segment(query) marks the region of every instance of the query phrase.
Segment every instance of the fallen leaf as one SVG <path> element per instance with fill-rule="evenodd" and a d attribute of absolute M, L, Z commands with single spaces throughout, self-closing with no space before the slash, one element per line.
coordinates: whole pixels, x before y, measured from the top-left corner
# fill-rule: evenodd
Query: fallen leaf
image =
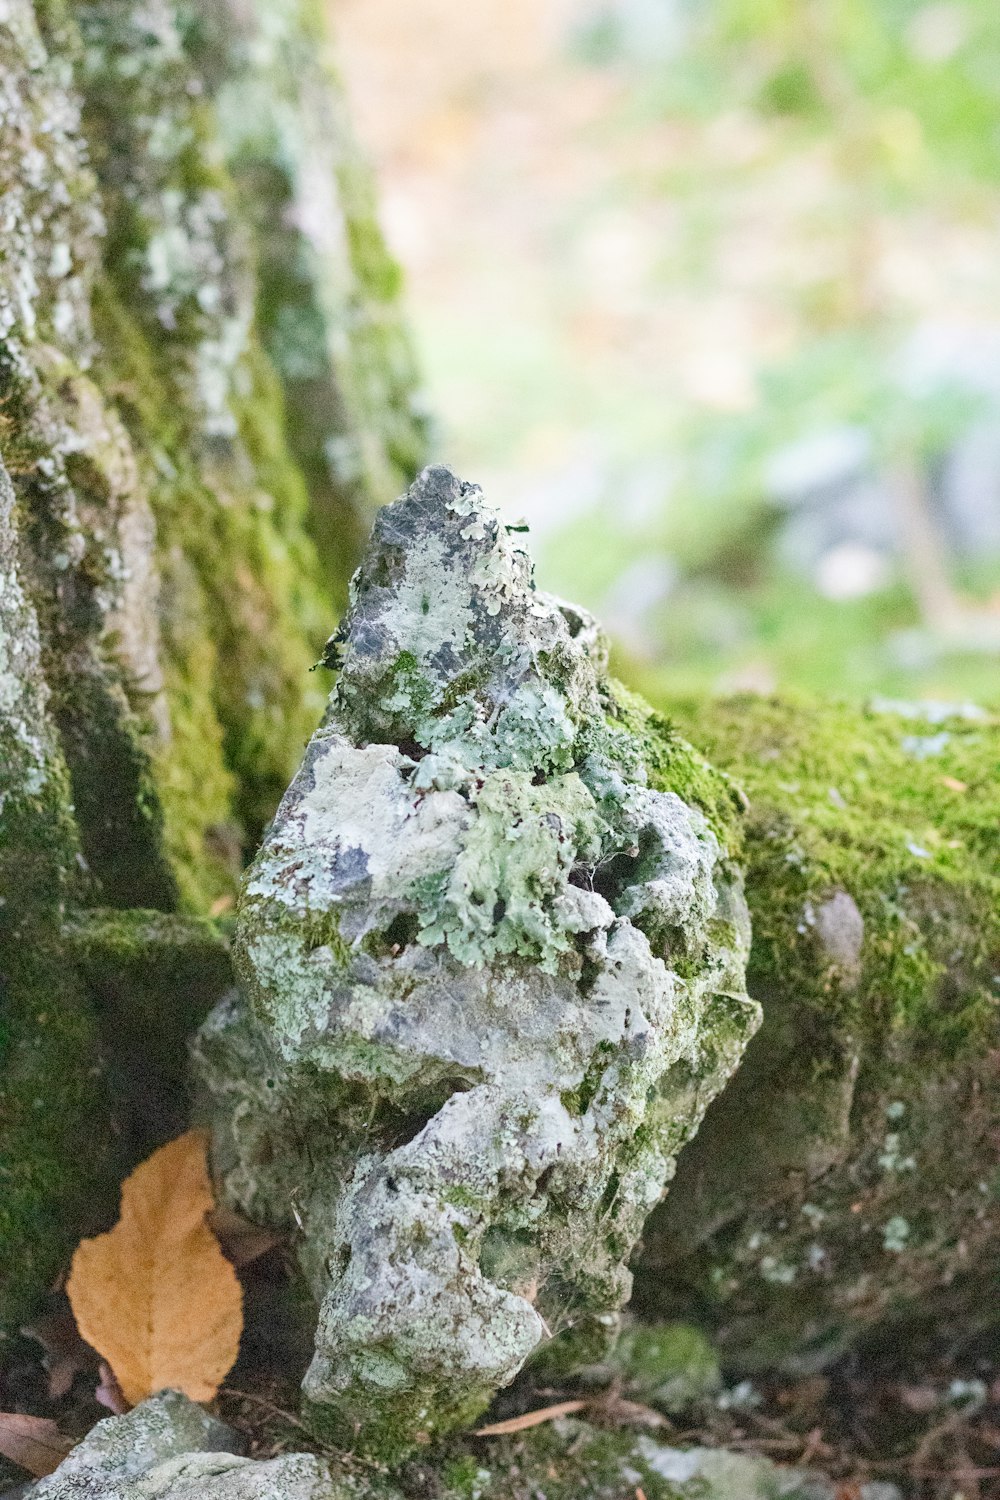
<path fill-rule="evenodd" d="M 13 1413 L 0 1413 L 0 1454 L 38 1478 L 53 1473 L 74 1445 L 73 1440 L 64 1436 L 51 1419 Z"/>
<path fill-rule="evenodd" d="M 116 1415 L 121 1415 L 131 1409 L 111 1368 L 106 1361 L 101 1360 L 99 1369 L 100 1373 L 100 1381 L 94 1393 L 96 1401 Z"/>
<path fill-rule="evenodd" d="M 576 1399 L 562 1402 L 526 1413 L 514 1418 L 488 1425 L 474 1431 L 473 1436 L 480 1437 L 505 1435 L 519 1432 L 552 1420 L 581 1411 L 589 1404 L 586 1400 Z"/>
<path fill-rule="evenodd" d="M 207 1223 L 219 1241 L 224 1254 L 233 1266 L 238 1269 L 265 1254 L 282 1242 L 284 1236 L 278 1231 L 254 1224 L 238 1213 L 224 1206 L 218 1206 L 209 1213 Z"/>
<path fill-rule="evenodd" d="M 44 1349 L 43 1362 L 48 1378 L 48 1394 L 53 1399 L 60 1399 L 68 1393 L 77 1373 L 90 1369 L 97 1369 L 97 1354 L 82 1340 L 68 1303 L 63 1301 L 59 1307 L 40 1315 L 20 1330 L 23 1336 L 34 1339 Z"/>
<path fill-rule="evenodd" d="M 81 1335 L 107 1360 L 128 1403 L 134 1405 L 154 1392 L 174 1387 L 198 1402 L 211 1400 L 237 1356 L 242 1325 L 242 1297 L 238 1279 L 205 1220 L 213 1205 L 204 1133 L 192 1130 L 154 1153 L 123 1184 L 120 1220 L 110 1232 L 81 1242 L 74 1255 L 67 1290 Z"/>

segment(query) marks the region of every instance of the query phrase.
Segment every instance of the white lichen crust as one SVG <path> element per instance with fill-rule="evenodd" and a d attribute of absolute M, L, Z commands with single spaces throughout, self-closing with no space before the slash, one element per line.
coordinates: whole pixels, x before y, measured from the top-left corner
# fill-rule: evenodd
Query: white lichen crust
<path fill-rule="evenodd" d="M 215 1012 L 197 1042 L 197 1067 L 215 1127 L 216 1161 L 228 1198 L 256 1218 L 304 1225 L 303 1262 L 321 1302 L 316 1352 L 304 1386 L 316 1422 L 385 1455 L 478 1410 L 540 1344 L 586 1315 L 618 1309 L 629 1296 L 628 1258 L 671 1173 L 677 1151 L 736 1062 L 757 1017 L 743 985 L 749 926 L 738 882 L 704 814 L 646 774 L 648 743 L 624 722 L 597 628 L 583 613 L 536 591 L 526 551 L 475 488 L 434 467 L 379 516 L 343 628 L 330 648 L 341 669 L 329 708 L 245 883 L 236 948 L 249 1003 Z"/>

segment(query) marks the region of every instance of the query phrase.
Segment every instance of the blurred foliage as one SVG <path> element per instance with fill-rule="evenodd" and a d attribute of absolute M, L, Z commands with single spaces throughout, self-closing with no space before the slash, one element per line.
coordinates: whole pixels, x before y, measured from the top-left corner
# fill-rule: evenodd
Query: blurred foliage
<path fill-rule="evenodd" d="M 339 0 L 362 75 L 356 103 L 383 149 L 385 202 L 397 227 L 432 405 L 442 422 L 435 455 L 482 483 L 512 516 L 530 520 L 541 584 L 591 606 L 617 641 L 620 670 L 664 693 L 775 685 L 856 694 L 1000 697 L 1000 10 L 999 0 L 484 0 L 458 14 L 451 0 L 431 0 L 407 21 L 393 0 Z"/>
<path fill-rule="evenodd" d="M 921 0 L 721 0 L 701 9 L 693 25 L 686 66 L 670 71 L 663 100 L 705 113 L 742 104 L 782 116 L 810 135 L 830 134 L 856 191 L 876 193 L 888 200 L 912 199 L 926 193 L 953 193 L 979 181 L 996 182 L 1000 174 L 1000 9 L 990 0 L 932 3 Z"/>
<path fill-rule="evenodd" d="M 998 698 L 1000 558 L 938 557 L 940 573 L 965 620 L 946 637 L 920 611 L 920 587 L 911 588 L 905 534 L 892 577 L 868 596 L 833 601 L 788 568 L 773 544 L 783 519 L 767 478 L 776 453 L 809 436 L 847 428 L 867 435 L 873 475 L 881 475 L 890 509 L 893 471 L 909 465 L 931 483 L 936 468 L 973 422 L 999 420 L 1000 368 L 986 382 L 954 360 L 928 366 L 912 355 L 914 330 L 954 316 L 975 323 L 975 297 L 906 285 L 905 253 L 1000 227 L 1000 7 L 995 0 L 693 0 L 675 5 L 670 45 L 649 56 L 634 46 L 636 16 L 672 7 L 636 0 L 599 9 L 575 32 L 576 55 L 587 63 L 625 70 L 630 82 L 618 125 L 638 133 L 664 123 L 680 134 L 685 147 L 632 184 L 635 194 L 670 200 L 681 220 L 688 253 L 662 266 L 663 281 L 686 280 L 694 297 L 711 294 L 736 203 L 758 193 L 765 212 L 772 203 L 791 256 L 790 274 L 761 278 L 755 294 L 773 298 L 782 327 L 779 350 L 757 360 L 752 399 L 727 409 L 694 400 L 665 412 L 660 441 L 671 457 L 658 508 L 630 531 L 612 497 L 561 533 L 547 560 L 556 586 L 568 591 L 580 577 L 590 600 L 611 599 L 633 560 L 654 551 L 672 559 L 678 571 L 664 601 L 650 608 L 634 663 L 626 631 L 621 666 L 663 692 L 778 684 L 856 693 L 875 690 Z M 975 294 L 1000 319 L 1000 276 Z M 1000 492 L 983 490 L 982 504 L 1000 508 Z M 720 126 L 733 151 L 718 150 Z M 747 235 L 748 260 L 758 251 Z"/>

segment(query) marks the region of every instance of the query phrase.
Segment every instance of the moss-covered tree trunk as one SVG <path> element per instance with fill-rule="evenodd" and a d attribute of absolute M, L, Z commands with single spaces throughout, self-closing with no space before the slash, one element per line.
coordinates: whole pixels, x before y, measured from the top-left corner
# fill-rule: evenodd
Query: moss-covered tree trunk
<path fill-rule="evenodd" d="M 121 1165 L 179 1117 L 185 1033 L 229 980 L 225 951 L 209 919 L 230 907 L 245 849 L 254 847 L 320 713 L 324 691 L 309 674 L 343 603 L 348 572 L 374 509 L 402 488 L 422 459 L 423 436 L 410 353 L 397 306 L 398 274 L 376 229 L 370 181 L 346 127 L 339 85 L 322 60 L 327 41 L 311 0 L 209 0 L 195 8 L 161 0 L 9 0 L 0 24 L 0 724 L 0 1322 L 16 1322 L 27 1297 L 49 1282 L 83 1223 L 102 1212 Z"/>

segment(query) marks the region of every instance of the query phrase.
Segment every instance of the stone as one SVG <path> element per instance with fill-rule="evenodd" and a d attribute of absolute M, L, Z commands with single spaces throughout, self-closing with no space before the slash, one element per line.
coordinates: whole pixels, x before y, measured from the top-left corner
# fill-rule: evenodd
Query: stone
<path fill-rule="evenodd" d="M 766 1458 L 714 1448 L 677 1449 L 641 1436 L 637 1443 L 637 1453 L 653 1472 L 676 1488 L 676 1493 L 697 1500 L 780 1500 L 835 1500 L 847 1490 L 859 1500 L 901 1500 L 900 1492 L 894 1484 L 875 1481 L 843 1486 L 813 1471 L 778 1466 Z"/>
<path fill-rule="evenodd" d="M 386 1458 L 470 1418 L 552 1337 L 622 1306 L 630 1292 L 626 1262 L 671 1174 L 676 1154 L 735 1065 L 758 1017 L 743 984 L 749 933 L 739 874 L 727 855 L 737 798 L 651 711 L 608 679 L 603 636 L 588 615 L 536 590 L 524 545 L 472 485 L 433 467 L 378 517 L 343 626 L 327 650 L 340 673 L 326 713 L 244 884 L 234 951 L 247 996 L 217 1007 L 195 1042 L 195 1065 L 224 1199 L 259 1222 L 303 1226 L 301 1260 L 320 1305 L 315 1355 L 304 1384 L 308 1415 L 317 1430 Z"/>
<path fill-rule="evenodd" d="M 258 1463 L 239 1456 L 240 1441 L 235 1433 L 177 1391 L 166 1391 L 151 1398 L 124 1415 L 99 1422 L 52 1475 L 24 1488 L 23 1495 L 31 1500 L 203 1500 L 209 1495 L 215 1500 L 289 1500 L 336 1500 L 347 1491 L 332 1481 L 327 1465 L 311 1454 L 294 1454 Z"/>
<path fill-rule="evenodd" d="M 861 974 L 861 954 L 864 937 L 864 922 L 855 900 L 846 891 L 836 891 L 815 909 L 816 934 L 824 954 L 836 967 L 842 981 L 855 986 Z"/>

